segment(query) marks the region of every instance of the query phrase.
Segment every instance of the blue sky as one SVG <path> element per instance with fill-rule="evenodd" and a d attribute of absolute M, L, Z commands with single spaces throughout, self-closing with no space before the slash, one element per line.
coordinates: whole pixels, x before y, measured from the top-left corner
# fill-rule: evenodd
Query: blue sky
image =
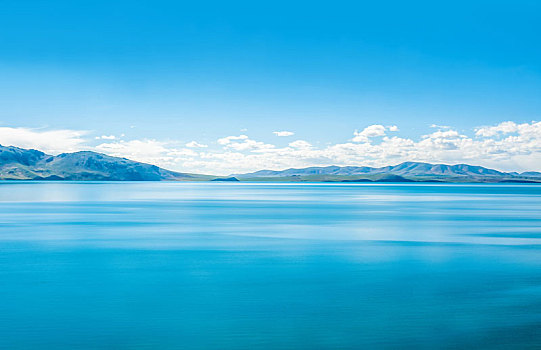
<path fill-rule="evenodd" d="M 200 158 L 245 163 L 263 150 L 256 144 L 232 148 L 217 141 L 226 137 L 246 135 L 246 139 L 283 149 L 299 139 L 320 150 L 350 142 L 360 132 L 371 125 L 398 126 L 400 138 L 418 143 L 434 132 L 450 130 L 476 141 L 478 127 L 495 127 L 506 121 L 537 128 L 541 107 L 541 3 L 537 1 L 382 1 L 374 2 L 350 1 L 188 2 L 170 1 L 49 1 L 1 1 L 0 12 L 0 123 L 7 137 L 0 133 L 0 142 L 29 147 L 29 141 L 9 128 L 41 134 L 59 131 L 78 133 L 76 143 L 39 143 L 32 145 L 53 152 L 93 149 L 164 165 L 179 170 L 212 172 L 218 165 Z M 431 161 L 456 162 L 463 160 L 508 169 L 539 170 L 539 135 L 532 133 L 522 148 L 505 161 L 486 155 L 435 155 Z M 267 164 L 280 167 L 347 162 L 367 164 L 391 163 L 416 156 L 412 152 L 379 160 L 359 153 L 356 158 L 291 154 L 286 157 L 276 151 L 273 158 L 250 163 L 250 170 Z M 167 150 L 156 155 L 142 154 L 143 150 L 125 148 L 128 143 L 156 142 Z M 392 136 L 389 130 L 370 139 L 373 146 Z M 519 128 L 497 134 L 498 140 L 520 134 Z M 291 131 L 294 135 L 279 138 L 273 131 Z M 510 159 L 529 150 L 529 159 Z M 206 154 L 174 156 L 189 150 Z M 193 141 L 209 147 L 188 147 L 184 145 Z"/>

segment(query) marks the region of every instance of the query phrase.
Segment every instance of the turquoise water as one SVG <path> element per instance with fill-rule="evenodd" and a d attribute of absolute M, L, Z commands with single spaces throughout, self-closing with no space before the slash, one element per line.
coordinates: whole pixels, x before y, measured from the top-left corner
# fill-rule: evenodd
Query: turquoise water
<path fill-rule="evenodd" d="M 0 186 L 0 349 L 256 349 L 541 349 L 541 185 L 345 184 L 159 183 L 50 183 L 2 182 Z"/>

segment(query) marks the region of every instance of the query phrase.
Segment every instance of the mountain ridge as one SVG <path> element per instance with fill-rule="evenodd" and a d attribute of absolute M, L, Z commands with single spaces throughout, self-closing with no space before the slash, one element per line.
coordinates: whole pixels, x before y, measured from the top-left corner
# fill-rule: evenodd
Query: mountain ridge
<path fill-rule="evenodd" d="M 184 173 L 167 170 L 154 165 L 111 156 L 91 151 L 83 151 L 50 155 L 38 150 L 0 145 L 0 180 L 53 180 L 84 181 L 237 181 L 286 181 L 363 182 L 537 182 L 541 182 L 541 172 L 530 171 L 521 173 L 500 171 L 479 166 L 460 164 L 453 165 L 418 162 L 407 162 L 383 167 L 351 166 L 337 166 L 294 168 L 282 170 L 262 170 L 250 173 L 219 176 Z"/>
<path fill-rule="evenodd" d="M 541 173 L 532 171 L 520 173 L 514 172 L 505 172 L 483 167 L 461 163 L 452 165 L 438 163 L 436 164 L 421 162 L 410 162 L 412 161 L 398 164 L 381 167 L 355 166 L 330 166 L 298 168 L 291 168 L 283 170 L 262 170 L 250 173 L 238 174 L 229 175 L 241 178 L 262 178 L 308 176 L 355 176 L 376 175 L 391 174 L 401 176 L 415 176 L 468 177 L 533 177 L 531 178 L 541 177 Z"/>
<path fill-rule="evenodd" d="M 91 180 L 100 181 L 145 181 L 182 180 L 197 180 L 201 175 L 176 172 L 163 169 L 154 165 L 134 161 L 124 158 L 114 157 L 91 151 L 82 151 L 70 153 L 63 153 L 55 156 L 33 149 L 25 149 L 17 147 L 0 145 L 0 179 L 9 180 L 58 180 L 87 181 Z"/>

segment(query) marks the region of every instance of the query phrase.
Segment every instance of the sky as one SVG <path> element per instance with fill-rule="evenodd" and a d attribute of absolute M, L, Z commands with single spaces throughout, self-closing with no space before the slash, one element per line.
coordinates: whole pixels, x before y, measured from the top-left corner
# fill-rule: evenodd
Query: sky
<path fill-rule="evenodd" d="M 31 1 L 0 0 L 0 144 L 38 149 L 51 154 L 89 150 L 151 163 L 173 170 L 222 175 L 266 169 L 334 165 L 381 166 L 409 161 L 455 164 L 466 163 L 510 171 L 541 171 L 541 1 L 202 1 Z"/>

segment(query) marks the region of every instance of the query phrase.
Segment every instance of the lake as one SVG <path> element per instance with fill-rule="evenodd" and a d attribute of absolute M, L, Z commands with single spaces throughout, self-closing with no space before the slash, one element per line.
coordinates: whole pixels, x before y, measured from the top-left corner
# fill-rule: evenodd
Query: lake
<path fill-rule="evenodd" d="M 541 349 L 541 186 L 530 184 L 363 184 L 295 183 L 51 182 L 0 182 L 0 349 L 12 349 L 352 349 Z"/>

